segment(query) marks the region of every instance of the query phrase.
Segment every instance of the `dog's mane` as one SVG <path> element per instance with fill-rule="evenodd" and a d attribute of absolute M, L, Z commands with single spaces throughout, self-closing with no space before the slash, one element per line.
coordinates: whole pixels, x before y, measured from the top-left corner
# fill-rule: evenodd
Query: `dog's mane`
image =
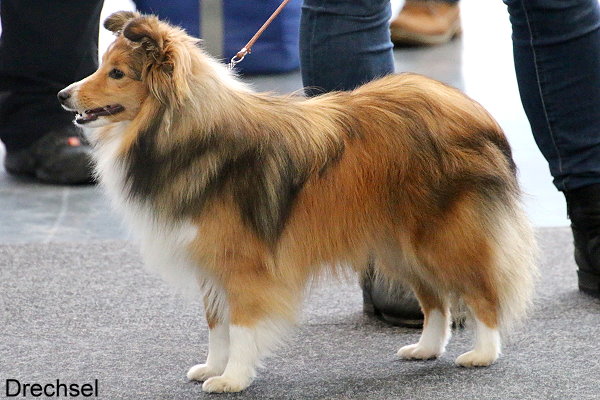
<path fill-rule="evenodd" d="M 352 126 L 341 110 L 338 115 L 330 106 L 326 113 L 306 104 L 301 97 L 268 95 L 253 92 L 222 65 L 204 53 L 194 40 L 181 31 L 150 17 L 143 17 L 144 23 L 152 26 L 154 36 L 159 34 L 162 38 L 149 46 L 155 47 L 162 40 L 163 54 L 155 55 L 139 50 L 143 45 L 122 36 L 118 39 L 131 41 L 132 57 L 143 57 L 144 61 L 132 60 L 129 64 L 143 69 L 137 73 L 150 85 L 150 95 L 125 135 L 121 151 L 130 199 L 137 201 L 151 201 L 174 218 L 186 218 L 201 215 L 207 202 L 228 192 L 237 204 L 245 221 L 266 243 L 273 243 L 281 232 L 299 191 L 312 173 L 323 175 L 342 155 L 347 140 L 351 139 L 353 132 L 349 127 L 343 135 L 340 131 L 343 126 Z M 136 30 L 130 24 L 125 26 L 123 36 Z M 166 65 L 171 70 L 165 74 L 160 70 Z"/>

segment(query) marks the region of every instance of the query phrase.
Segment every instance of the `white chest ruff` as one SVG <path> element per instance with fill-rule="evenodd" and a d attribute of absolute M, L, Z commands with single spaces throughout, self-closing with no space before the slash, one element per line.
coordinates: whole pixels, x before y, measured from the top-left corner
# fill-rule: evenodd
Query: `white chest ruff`
<path fill-rule="evenodd" d="M 119 136 L 115 131 L 113 137 L 109 142 L 97 147 L 95 151 L 96 169 L 102 185 L 112 201 L 114 206 L 123 216 L 134 237 L 140 244 L 142 256 L 145 264 L 149 269 L 158 273 L 167 281 L 186 292 L 196 292 L 208 283 L 209 277 L 202 273 L 202 269 L 193 262 L 188 249 L 190 244 L 198 236 L 198 228 L 189 221 L 178 222 L 162 220 L 149 204 L 128 198 L 125 186 L 125 170 L 117 155 L 120 144 Z"/>

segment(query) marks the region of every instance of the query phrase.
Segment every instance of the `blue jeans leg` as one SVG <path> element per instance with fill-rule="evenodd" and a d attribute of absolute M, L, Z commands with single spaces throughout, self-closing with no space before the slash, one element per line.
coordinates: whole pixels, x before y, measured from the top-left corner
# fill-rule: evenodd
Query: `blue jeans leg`
<path fill-rule="evenodd" d="M 536 142 L 548 162 L 555 186 L 560 190 L 570 190 L 600 182 L 600 9 L 597 0 L 504 0 L 508 7 L 513 28 L 513 42 L 516 73 L 523 105 L 530 122 Z"/>
<path fill-rule="evenodd" d="M 300 49 L 302 76 L 307 95 L 313 95 L 334 90 L 349 90 L 378 77 L 394 72 L 393 49 L 389 32 L 389 21 L 391 14 L 389 0 L 305 0 L 303 4 L 300 31 Z"/>

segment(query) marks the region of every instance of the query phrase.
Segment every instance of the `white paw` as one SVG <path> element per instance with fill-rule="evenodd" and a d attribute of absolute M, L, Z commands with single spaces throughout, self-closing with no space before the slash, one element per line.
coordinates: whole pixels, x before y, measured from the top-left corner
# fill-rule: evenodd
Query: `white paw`
<path fill-rule="evenodd" d="M 203 383 L 202 387 L 203 391 L 211 393 L 235 392 L 239 392 L 243 390 L 249 386 L 252 381 L 248 379 L 242 380 L 224 376 L 217 376 L 208 379 Z"/>
<path fill-rule="evenodd" d="M 455 363 L 460 366 L 467 367 L 477 367 L 488 366 L 495 362 L 499 355 L 497 352 L 485 352 L 473 350 L 459 356 L 456 360 Z"/>
<path fill-rule="evenodd" d="M 200 381 L 205 381 L 210 378 L 215 376 L 219 376 L 224 371 L 209 367 L 207 364 L 199 364 L 190 368 L 187 373 L 187 377 L 189 380 Z"/>
<path fill-rule="evenodd" d="M 436 358 L 440 356 L 444 351 L 443 349 L 439 349 L 429 348 L 418 343 L 409 345 L 403 347 L 398 350 L 397 355 L 404 359 L 415 359 L 424 360 Z"/>

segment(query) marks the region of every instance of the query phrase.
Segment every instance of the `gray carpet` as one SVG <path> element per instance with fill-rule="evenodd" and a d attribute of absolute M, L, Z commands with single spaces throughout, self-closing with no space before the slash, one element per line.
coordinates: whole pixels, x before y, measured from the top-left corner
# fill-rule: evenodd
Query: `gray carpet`
<path fill-rule="evenodd" d="M 255 383 L 242 394 L 222 395 L 223 398 L 280 399 L 600 399 L 600 302 L 577 292 L 569 230 L 562 228 L 540 230 L 542 280 L 539 284 L 535 312 L 526 324 L 512 335 L 500 360 L 490 368 L 470 370 L 454 367 L 453 359 L 470 347 L 470 332 L 456 330 L 445 355 L 434 361 L 400 361 L 394 355 L 398 347 L 418 340 L 419 331 L 391 327 L 362 315 L 360 291 L 355 284 L 343 283 L 316 289 L 307 301 L 302 324 L 289 344 L 268 360 Z M 185 373 L 194 363 L 203 362 L 207 347 L 207 330 L 199 302 L 185 299 L 143 269 L 136 249 L 128 242 L 0 246 L 0 397 L 5 396 L 5 379 L 44 383 L 54 382 L 83 383 L 99 379 L 99 399 L 192 399 L 214 397 L 203 393 L 200 385 L 186 381 Z"/>

